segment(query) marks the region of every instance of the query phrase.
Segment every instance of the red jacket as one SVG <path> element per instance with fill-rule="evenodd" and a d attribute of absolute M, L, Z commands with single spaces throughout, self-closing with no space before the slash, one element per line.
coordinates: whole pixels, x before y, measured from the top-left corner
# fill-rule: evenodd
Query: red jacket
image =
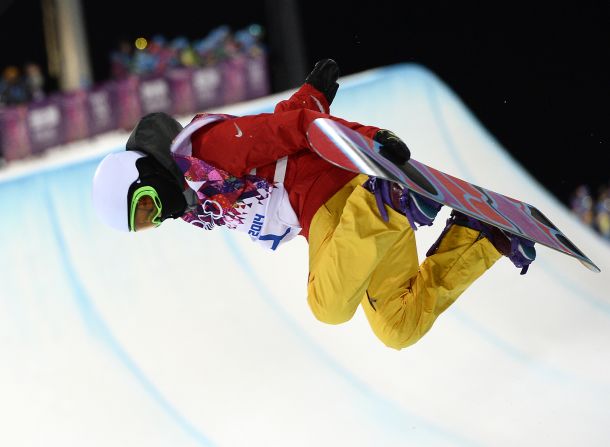
<path fill-rule="evenodd" d="M 288 193 L 290 202 L 299 219 L 302 229 L 301 234 L 308 238 L 311 221 L 317 210 L 331 197 L 356 175 L 352 173 L 336 167 L 325 161 L 310 149 L 306 136 L 306 131 L 314 119 L 323 117 L 332 119 L 371 138 L 380 128 L 347 121 L 328 115 L 329 107 L 324 95 L 308 84 L 304 84 L 290 99 L 278 103 L 274 112 L 233 118 L 212 123 L 195 132 L 191 139 L 193 155 L 238 177 L 248 174 L 256 167 L 256 174 L 273 182 L 277 159 L 288 156 L 284 185 Z"/>

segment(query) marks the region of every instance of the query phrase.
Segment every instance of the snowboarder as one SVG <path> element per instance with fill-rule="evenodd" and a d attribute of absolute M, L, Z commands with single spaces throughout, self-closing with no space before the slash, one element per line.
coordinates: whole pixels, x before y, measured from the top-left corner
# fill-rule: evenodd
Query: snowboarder
<path fill-rule="evenodd" d="M 394 183 L 348 172 L 327 163 L 309 148 L 306 135 L 309 124 L 319 116 L 333 119 L 382 144 L 381 154 L 394 162 L 403 163 L 411 157 L 407 145 L 391 131 L 344 120 L 330 115 L 330 107 L 338 88 L 339 67 L 332 59 L 325 59 L 317 63 L 299 90 L 288 99 L 277 104 L 274 112 L 240 117 L 204 113 L 196 115 L 185 128 L 167 114 L 155 113 L 142 118 L 129 137 L 125 151 L 110 154 L 101 161 L 93 180 L 93 204 L 99 216 L 107 224 L 122 231 L 137 231 L 158 226 L 166 219 L 179 218 L 205 229 L 223 226 L 247 233 L 252 240 L 273 250 L 300 234 L 309 242 L 308 302 L 313 313 L 321 321 L 335 325 L 350 320 L 361 304 L 375 334 L 389 347 L 401 349 L 415 343 L 428 331 L 438 316 L 454 302 L 463 291 L 505 254 L 517 267 L 526 268 L 535 259 L 535 250 L 523 240 L 454 211 L 445 228 L 421 265 L 418 260 L 414 232 L 418 225 L 431 225 L 441 206 Z"/>

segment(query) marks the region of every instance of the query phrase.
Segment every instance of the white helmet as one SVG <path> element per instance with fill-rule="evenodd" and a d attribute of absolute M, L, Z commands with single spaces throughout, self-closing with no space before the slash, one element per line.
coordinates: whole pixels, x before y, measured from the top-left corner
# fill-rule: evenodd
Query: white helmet
<path fill-rule="evenodd" d="M 129 206 L 128 202 L 129 190 L 132 184 L 137 181 L 140 175 L 135 163 L 139 159 L 145 157 L 143 153 L 136 151 L 123 151 L 107 155 L 98 166 L 93 179 L 92 198 L 94 209 L 101 220 L 109 226 L 118 230 L 128 232 L 130 228 L 129 223 Z"/>
<path fill-rule="evenodd" d="M 126 144 L 126 151 L 109 154 L 101 162 L 94 175 L 92 196 L 94 209 L 102 221 L 111 227 L 123 231 L 137 231 L 138 225 L 147 224 L 158 226 L 166 218 L 177 218 L 183 214 L 187 204 L 183 189 L 184 178 L 182 172 L 171 155 L 170 148 L 172 141 L 182 129 L 181 125 L 169 115 L 162 113 L 153 113 L 142 117 L 133 130 Z M 139 198 L 146 196 L 151 198 L 158 214 L 150 215 L 150 221 L 140 222 L 135 217 Z"/>

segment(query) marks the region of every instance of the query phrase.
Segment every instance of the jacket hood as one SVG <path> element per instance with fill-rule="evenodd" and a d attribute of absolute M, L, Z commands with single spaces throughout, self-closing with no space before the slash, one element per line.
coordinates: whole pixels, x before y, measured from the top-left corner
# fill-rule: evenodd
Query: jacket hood
<path fill-rule="evenodd" d="M 150 156 L 156 160 L 163 168 L 167 170 L 176 181 L 178 185 L 183 185 L 184 178 L 182 173 L 176 164 L 171 154 L 170 149 L 173 140 L 183 129 L 182 125 L 172 117 L 165 113 L 161 112 L 157 112 L 143 116 L 133 130 L 127 142 L 126 147 L 127 151 L 138 151 Z"/>

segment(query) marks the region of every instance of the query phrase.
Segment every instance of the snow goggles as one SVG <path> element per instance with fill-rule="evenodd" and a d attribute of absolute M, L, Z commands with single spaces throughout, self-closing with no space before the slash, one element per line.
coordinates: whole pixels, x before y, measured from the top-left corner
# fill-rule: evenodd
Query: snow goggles
<path fill-rule="evenodd" d="M 144 186 L 135 190 L 133 194 L 130 206 L 129 223 L 129 230 L 135 232 L 150 228 L 161 226 L 162 203 L 155 189 L 149 186 Z"/>

